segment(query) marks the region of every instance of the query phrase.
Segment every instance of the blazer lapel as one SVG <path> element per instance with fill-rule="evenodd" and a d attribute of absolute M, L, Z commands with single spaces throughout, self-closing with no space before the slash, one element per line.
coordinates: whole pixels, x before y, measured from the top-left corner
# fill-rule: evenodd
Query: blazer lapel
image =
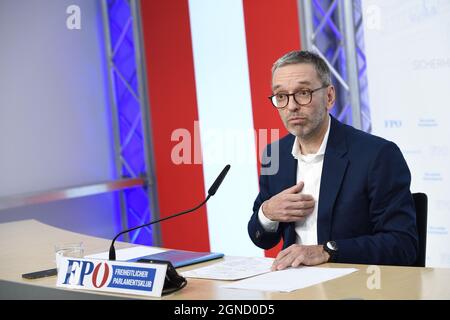
<path fill-rule="evenodd" d="M 295 136 L 291 135 L 284 147 L 280 147 L 280 161 L 279 176 L 276 180 L 281 183 L 277 186 L 276 194 L 296 184 L 297 174 L 297 161 L 292 155 L 292 147 L 295 140 Z M 285 226 L 283 237 L 284 238 L 283 245 L 283 249 L 295 243 L 296 239 L 295 227 L 295 223 L 282 223 L 286 225 Z"/>
<path fill-rule="evenodd" d="M 338 193 L 340 189 L 343 178 L 348 165 L 348 159 L 344 156 L 347 151 L 347 147 L 344 129 L 340 123 L 331 116 L 331 124 L 329 136 L 325 153 L 322 171 L 320 190 L 318 213 L 317 231 L 318 239 L 318 244 L 322 244 L 330 239 L 331 233 L 332 216 L 334 204 Z"/>
<path fill-rule="evenodd" d="M 279 192 L 296 184 L 297 170 L 297 161 L 292 155 L 292 147 L 296 137 L 291 135 L 289 140 L 285 147 L 280 150 L 280 169 L 279 167 L 280 176 L 278 180 L 282 183 L 278 192 Z"/>

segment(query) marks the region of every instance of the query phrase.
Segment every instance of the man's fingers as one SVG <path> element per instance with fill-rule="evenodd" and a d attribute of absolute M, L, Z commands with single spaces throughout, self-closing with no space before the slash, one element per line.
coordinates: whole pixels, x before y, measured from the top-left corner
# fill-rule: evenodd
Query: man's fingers
<path fill-rule="evenodd" d="M 313 200 L 310 200 L 306 201 L 294 201 L 287 204 L 286 209 L 300 210 L 301 209 L 314 208 L 315 204 L 315 201 Z"/>
<path fill-rule="evenodd" d="M 303 258 L 299 257 L 299 254 L 302 250 L 301 246 L 295 244 L 281 251 L 277 256 L 271 268 L 272 271 L 278 270 L 282 270 L 291 266 L 294 266 L 294 264 L 298 263 L 300 264 L 303 260 Z M 297 259 L 301 259 L 300 260 L 296 262 Z"/>
<path fill-rule="evenodd" d="M 313 212 L 314 208 L 308 208 L 306 209 L 299 209 L 295 210 L 291 209 L 287 210 L 283 210 L 283 214 L 279 216 L 278 216 L 276 221 L 285 222 L 300 222 L 303 220 Z"/>
<path fill-rule="evenodd" d="M 279 219 L 280 222 L 290 223 L 291 222 L 296 222 L 303 223 L 306 219 L 306 215 L 307 217 L 306 213 L 304 216 L 297 215 L 287 216 L 284 217 Z"/>
<path fill-rule="evenodd" d="M 287 248 L 279 252 L 275 260 L 275 261 L 283 259 L 283 258 L 289 254 L 289 250 L 288 249 L 290 248 Z"/>
<path fill-rule="evenodd" d="M 305 217 L 309 215 L 313 212 L 313 208 L 308 208 L 306 209 L 298 209 L 286 210 L 285 212 L 285 216 L 289 218 L 294 218 L 298 217 L 300 218 Z"/>
<path fill-rule="evenodd" d="M 282 270 L 290 266 L 292 262 L 293 259 L 291 255 L 288 255 L 286 256 L 280 260 L 275 260 L 271 268 L 272 271 L 281 270 Z"/>
<path fill-rule="evenodd" d="M 285 268 L 284 264 L 284 260 L 290 255 L 291 251 L 291 247 L 296 245 L 292 245 L 292 246 L 283 250 L 279 252 L 272 265 L 271 270 L 272 271 L 280 270 L 283 268 Z"/>
<path fill-rule="evenodd" d="M 303 262 L 305 259 L 304 255 L 300 255 L 296 257 L 292 263 L 291 266 L 295 268 L 300 266 Z"/>
<path fill-rule="evenodd" d="M 296 188 L 299 189 L 303 188 L 303 182 L 301 182 L 296 185 L 283 191 L 279 194 L 264 202 L 263 205 L 263 211 L 265 216 L 273 221 L 292 222 L 301 220 L 305 216 L 313 212 L 315 205 L 315 201 L 312 195 L 304 194 L 298 194 L 288 193 Z"/>
<path fill-rule="evenodd" d="M 295 185 L 282 191 L 281 194 L 295 194 L 301 192 L 302 188 L 303 190 L 304 182 L 301 181 Z"/>
<path fill-rule="evenodd" d="M 278 269 L 282 267 L 282 264 L 283 258 L 279 258 L 277 255 L 277 257 L 274 261 L 271 267 L 271 271 L 276 271 L 281 269 Z"/>
<path fill-rule="evenodd" d="M 321 264 L 327 261 L 327 258 L 323 251 L 323 247 L 319 245 L 304 246 L 295 244 L 280 252 L 274 262 L 271 268 L 272 271 L 281 270 L 290 267 L 298 267 L 301 265 L 316 265 Z"/>
<path fill-rule="evenodd" d="M 303 220 L 313 212 L 314 208 L 309 208 L 305 209 L 295 210 L 290 209 L 288 210 L 284 210 L 279 214 L 271 216 L 272 215 L 267 215 L 268 218 L 274 221 L 285 222 L 300 222 Z"/>
<path fill-rule="evenodd" d="M 314 197 L 312 195 L 308 194 L 286 194 L 282 197 L 286 200 L 294 202 L 303 201 L 314 201 Z"/>
<path fill-rule="evenodd" d="M 271 269 L 272 271 L 281 270 L 285 269 L 290 266 L 292 262 L 295 257 L 294 253 L 295 251 L 299 246 L 295 244 L 294 244 L 290 246 L 290 247 L 283 250 L 278 253 L 276 258 L 272 265 Z"/>

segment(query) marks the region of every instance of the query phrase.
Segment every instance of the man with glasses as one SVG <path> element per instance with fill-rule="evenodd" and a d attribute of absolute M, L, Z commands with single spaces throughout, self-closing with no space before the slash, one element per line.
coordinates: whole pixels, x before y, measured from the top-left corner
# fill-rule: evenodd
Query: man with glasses
<path fill-rule="evenodd" d="M 416 260 L 418 240 L 413 200 L 410 190 L 411 175 L 400 150 L 394 143 L 358 130 L 339 122 L 328 113 L 335 103 L 335 89 L 331 82 L 330 70 L 324 60 L 316 54 L 305 51 L 293 51 L 283 56 L 274 63 L 272 70 L 272 94 L 269 98 L 290 134 L 267 147 L 265 155 L 278 151 L 280 156 L 270 158 L 279 160 L 277 173 L 269 174 L 264 173 L 264 160 L 260 182 L 260 191 L 254 203 L 253 214 L 248 225 L 248 232 L 253 242 L 261 248 L 270 249 L 283 240 L 283 249 L 275 259 L 272 269 L 277 270 L 304 265 L 316 265 L 327 262 L 402 265 L 412 265 Z"/>

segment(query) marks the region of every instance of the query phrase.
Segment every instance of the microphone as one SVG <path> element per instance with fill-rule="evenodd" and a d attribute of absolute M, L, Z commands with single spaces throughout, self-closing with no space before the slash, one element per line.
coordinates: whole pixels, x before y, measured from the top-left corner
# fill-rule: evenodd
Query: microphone
<path fill-rule="evenodd" d="M 195 207 L 191 209 L 178 213 L 171 215 L 167 217 L 152 221 L 148 223 L 122 231 L 115 236 L 112 241 L 109 252 L 109 260 L 113 261 L 116 260 L 116 254 L 114 246 L 115 241 L 120 235 L 157 223 L 194 211 L 198 209 L 204 205 L 208 201 L 210 197 L 214 195 L 223 181 L 230 168 L 229 164 L 224 167 L 224 168 L 216 179 L 213 184 L 208 191 L 208 195 L 205 200 Z"/>
<path fill-rule="evenodd" d="M 209 188 L 208 192 L 208 196 L 212 196 L 215 195 L 216 192 L 223 181 L 228 172 L 230 168 L 230 165 L 226 165 L 222 171 L 216 179 L 211 187 Z"/>

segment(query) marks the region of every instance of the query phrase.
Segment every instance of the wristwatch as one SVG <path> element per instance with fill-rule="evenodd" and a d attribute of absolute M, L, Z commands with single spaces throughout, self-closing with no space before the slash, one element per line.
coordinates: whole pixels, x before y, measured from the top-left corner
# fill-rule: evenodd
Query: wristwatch
<path fill-rule="evenodd" d="M 328 262 L 335 262 L 337 257 L 338 251 L 338 247 L 335 241 L 327 241 L 323 246 L 324 251 L 325 251 L 329 254 L 330 258 L 329 258 Z"/>

